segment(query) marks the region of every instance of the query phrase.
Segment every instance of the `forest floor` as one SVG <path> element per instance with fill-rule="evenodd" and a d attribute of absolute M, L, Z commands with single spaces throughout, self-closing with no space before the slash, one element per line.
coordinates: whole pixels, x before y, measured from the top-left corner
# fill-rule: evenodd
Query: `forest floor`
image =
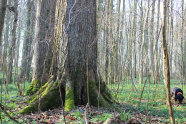
<path fill-rule="evenodd" d="M 9 90 L 8 94 L 5 94 L 5 89 L 3 84 L 1 95 L 1 103 L 11 110 L 11 112 L 7 110 L 11 116 L 16 118 L 20 123 L 30 123 L 34 124 L 43 123 L 50 124 L 59 123 L 63 123 L 66 121 L 67 123 L 84 124 L 87 118 L 90 124 L 101 124 L 109 118 L 115 114 L 115 115 L 119 114 L 121 122 L 126 122 L 129 118 L 134 118 L 144 123 L 169 123 L 169 112 L 166 103 L 165 87 L 162 81 L 158 85 L 150 84 L 148 89 L 148 81 L 146 84 L 141 101 L 140 107 L 138 106 L 140 94 L 144 84 L 140 85 L 136 84 L 138 91 L 136 91 L 130 80 L 119 83 L 119 88 L 117 83 L 115 84 L 109 84 L 108 86 L 115 99 L 118 103 L 113 105 L 106 108 L 90 107 L 90 111 L 84 106 L 79 106 L 74 110 L 63 115 L 63 112 L 61 108 L 57 108 L 52 110 L 49 110 L 44 112 L 27 115 L 19 115 L 18 112 L 19 110 L 27 105 L 27 99 L 30 97 L 24 96 L 19 96 L 17 88 L 15 84 L 9 84 Z M 186 124 L 186 100 L 185 98 L 182 105 L 174 104 L 173 106 L 175 119 L 178 124 Z M 1 111 L 0 112 L 1 116 L 0 121 L 7 124 L 15 123 Z M 171 80 L 171 88 L 175 86 L 179 87 L 185 91 L 186 91 L 186 86 L 181 84 L 178 80 Z M 29 85 L 29 83 L 25 83 L 26 89 Z M 24 87 L 24 84 L 21 84 L 22 88 Z M 149 95 L 149 100 L 148 98 Z"/>

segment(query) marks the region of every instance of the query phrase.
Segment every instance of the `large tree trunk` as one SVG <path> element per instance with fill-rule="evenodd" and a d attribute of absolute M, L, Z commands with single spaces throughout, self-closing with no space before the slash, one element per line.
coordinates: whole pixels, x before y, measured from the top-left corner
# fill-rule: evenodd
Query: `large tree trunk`
<path fill-rule="evenodd" d="M 36 18 L 35 31 L 35 40 L 36 40 L 34 52 L 34 66 L 33 73 L 32 82 L 29 87 L 26 94 L 31 95 L 38 91 L 41 86 L 45 84 L 48 80 L 50 76 L 50 69 L 52 61 L 52 48 L 54 35 L 53 37 L 54 28 L 55 12 L 56 3 L 56 0 L 41 0 L 37 2 Z"/>
<path fill-rule="evenodd" d="M 30 78 L 30 74 L 32 58 L 33 54 L 32 49 L 33 49 L 32 47 L 32 43 L 34 36 L 33 38 L 34 34 L 34 22 L 33 20 L 35 19 L 34 2 L 33 0 L 28 0 L 27 3 L 27 13 L 26 28 L 25 37 L 23 45 L 22 55 L 21 68 L 20 79 L 24 79 L 29 80 Z"/>
<path fill-rule="evenodd" d="M 70 101 L 74 99 L 74 104 L 76 105 L 83 105 L 87 104 L 97 106 L 98 104 L 98 94 L 99 80 L 97 68 L 97 55 L 96 22 L 96 1 L 94 0 L 89 0 L 85 2 L 85 0 L 79 0 L 76 4 L 74 8 L 74 13 L 71 15 L 73 19 L 71 20 L 71 24 L 67 33 L 68 35 L 68 53 L 66 62 L 65 66 L 66 84 L 65 107 L 66 112 L 67 111 L 71 110 L 73 106 L 69 106 L 69 104 L 73 104 L 73 103 L 68 103 L 68 101 L 72 102 L 73 101 Z M 108 101 L 110 100 L 110 96 L 106 93 L 105 89 L 105 85 L 102 81 L 101 83 L 100 100 L 100 105 L 102 105 Z M 74 2 L 67 1 L 67 16 L 69 13 L 69 8 L 72 8 Z M 72 98 L 68 97 L 70 93 L 70 90 L 73 95 L 73 97 Z M 69 88 L 73 85 L 72 89 Z M 80 10 L 79 12 L 76 10 Z M 75 15 L 79 14 L 79 16 Z M 68 19 L 67 22 L 69 21 Z"/>
<path fill-rule="evenodd" d="M 0 47 L 1 49 L 2 40 L 2 33 L 4 25 L 4 21 L 5 15 L 6 10 L 7 0 L 0 0 Z M 0 51 L 0 64 L 1 62 L 1 50 Z"/>
<path fill-rule="evenodd" d="M 46 84 L 32 97 L 30 105 L 19 112 L 22 113 L 28 113 L 33 112 L 38 110 L 38 105 L 40 102 L 40 109 L 45 110 L 53 108 L 59 106 L 65 102 L 65 111 L 69 111 L 74 109 L 75 105 L 85 105 L 87 104 L 97 106 L 98 104 L 102 106 L 107 105 L 112 102 L 111 97 L 107 90 L 105 83 L 102 82 L 102 80 L 99 80 L 97 68 L 97 52 L 96 29 L 96 0 L 88 0 L 70 1 L 68 0 L 67 3 L 66 18 L 66 24 L 67 32 L 64 32 L 68 35 L 66 36 L 68 41 L 67 50 L 68 53 L 64 67 L 64 72 L 62 76 L 60 76 L 56 79 L 56 75 L 50 78 Z M 66 3 L 61 3 L 61 0 L 56 1 L 62 4 L 57 4 L 56 8 L 60 9 L 59 5 L 63 5 L 64 8 Z M 59 88 L 62 94 L 62 100 L 60 95 Z M 60 15 L 59 12 L 56 16 Z M 58 24 L 57 27 L 61 27 Z M 58 80 L 61 77 L 63 79 Z M 38 100 L 39 96 L 40 96 L 40 100 Z M 58 31 L 59 29 L 54 28 Z M 62 37 L 60 36 L 54 36 L 57 37 Z M 70 12 L 70 17 L 68 16 Z M 100 86 L 100 91 L 98 90 Z M 39 94 L 41 92 L 41 97 Z"/>

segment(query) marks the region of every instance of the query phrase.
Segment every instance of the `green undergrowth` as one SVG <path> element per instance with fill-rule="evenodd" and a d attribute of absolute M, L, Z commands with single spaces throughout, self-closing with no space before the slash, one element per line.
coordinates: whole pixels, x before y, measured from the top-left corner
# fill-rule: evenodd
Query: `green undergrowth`
<path fill-rule="evenodd" d="M 90 122 L 95 123 L 100 122 L 104 122 L 107 118 L 111 117 L 115 109 L 121 116 L 121 120 L 125 121 L 132 117 L 142 118 L 140 119 L 144 122 L 148 121 L 149 120 L 142 116 L 147 114 L 147 110 L 148 88 L 148 83 L 147 81 L 143 95 L 140 106 L 138 107 L 140 92 L 141 94 L 141 90 L 143 87 L 143 83 L 142 85 L 136 84 L 138 90 L 138 94 L 135 90 L 130 80 L 128 80 L 120 83 L 119 89 L 118 92 L 116 101 L 117 100 L 119 104 L 114 104 L 108 108 L 100 108 L 99 110 L 96 108 L 87 113 L 87 117 Z M 166 104 L 166 96 L 165 87 L 163 81 L 161 81 L 158 86 L 151 83 L 150 86 L 150 90 L 148 108 L 149 112 L 148 113 L 148 117 L 154 118 L 158 118 L 162 121 L 159 123 L 165 123 L 169 122 L 169 113 L 168 108 Z M 29 102 L 34 102 L 34 98 L 39 97 L 36 95 L 37 96 L 28 97 L 18 96 L 18 92 L 17 87 L 15 84 L 10 84 L 9 87 L 9 93 L 5 94 L 4 84 L 2 90 L 1 99 L 2 103 L 12 110 L 13 110 L 14 114 L 10 112 L 8 113 L 12 116 L 15 117 L 17 116 L 20 109 L 25 107 L 27 104 L 24 103 Z M 66 121 L 70 123 L 70 122 L 79 124 L 83 124 L 85 120 L 85 109 L 80 107 L 73 111 L 68 112 L 67 116 Z M 186 106 L 182 105 L 181 105 L 177 107 L 173 106 L 174 111 L 175 119 L 178 124 L 181 124 L 186 122 Z M 176 80 L 171 80 L 171 88 L 175 86 L 179 87 L 183 89 L 183 91 L 186 91 L 186 88 L 184 84 L 182 88 L 182 86 L 180 81 Z M 1 118 L 3 123 L 9 124 L 13 124 L 15 123 L 11 120 L 1 111 Z M 114 97 L 117 90 L 118 85 L 116 84 L 109 84 L 108 86 L 111 91 L 111 92 Z M 24 121 L 20 118 L 17 120 L 21 123 L 25 123 L 26 117 Z M 29 87 L 29 83 L 25 83 L 26 88 L 28 88 Z M 43 85 L 43 90 L 45 86 L 46 88 L 48 84 Z M 37 123 L 37 121 L 33 120 L 32 123 Z M 63 120 L 62 115 L 61 116 L 61 120 Z M 23 84 L 21 84 L 21 87 L 23 87 Z M 186 98 L 185 100 L 184 98 L 184 104 L 185 102 Z M 52 101 L 55 99 L 51 99 Z M 24 95 L 26 92 L 25 90 Z M 152 78 L 151 81 L 152 83 Z M 138 81 L 137 79 L 136 82 Z M 156 123 L 158 122 L 153 122 Z"/>
<path fill-rule="evenodd" d="M 7 94 L 4 84 L 2 85 L 0 87 L 2 86 L 2 92 L 0 96 L 1 102 L 2 104 L 12 111 L 13 112 L 8 111 L 9 115 L 13 117 L 17 117 L 18 113 L 18 111 L 17 110 L 24 106 L 24 105 L 27 101 L 27 98 L 29 97 L 21 96 L 19 95 L 18 90 L 16 84 L 11 83 L 10 85 L 9 83 L 9 89 Z M 0 114 L 2 122 L 2 123 L 9 124 L 15 124 L 15 122 L 14 122 L 8 117 L 4 113 L 0 108 Z M 25 88 L 26 88 L 30 85 L 29 84 L 27 81 L 24 85 L 24 83 L 20 83 L 21 90 L 22 89 L 23 89 L 25 84 Z M 20 123 L 24 121 L 22 119 L 18 119 L 18 120 Z M 26 94 L 26 90 L 25 89 L 24 94 Z"/>
<path fill-rule="evenodd" d="M 148 103 L 148 110 L 149 110 L 148 114 L 152 116 L 155 116 L 162 117 L 162 122 L 165 121 L 169 121 L 169 113 L 168 108 L 166 104 L 166 92 L 165 87 L 163 81 L 160 81 L 158 85 L 151 83 L 150 86 L 149 103 L 148 100 L 148 91 L 149 93 L 148 86 L 148 81 L 146 84 L 141 101 L 141 103 L 139 107 L 138 106 L 140 95 L 144 84 L 136 84 L 138 91 L 137 93 L 136 91 L 130 80 L 124 82 L 124 81 L 120 83 L 118 92 L 117 90 L 118 84 L 109 84 L 108 86 L 111 91 L 114 97 L 117 92 L 117 99 L 119 103 L 126 105 L 130 105 L 131 106 L 131 110 L 135 110 L 134 111 L 130 111 L 128 112 L 132 114 L 135 111 L 146 115 L 147 113 L 147 101 Z M 178 123 L 180 122 L 181 123 L 186 122 L 186 107 L 185 105 L 186 99 L 184 98 L 183 104 L 177 107 L 176 105 L 173 105 L 174 114 L 176 122 Z M 175 80 L 171 80 L 171 88 L 176 87 L 174 86 L 179 87 L 185 91 L 186 91 L 186 86 L 181 84 L 183 82 L 173 79 Z M 149 82 L 153 82 L 151 78 Z M 173 100 L 172 98 L 172 102 L 174 102 Z M 138 82 L 138 80 L 135 81 Z M 128 106 L 126 106 L 127 109 Z M 118 108 L 121 109 L 121 108 L 122 107 Z"/>

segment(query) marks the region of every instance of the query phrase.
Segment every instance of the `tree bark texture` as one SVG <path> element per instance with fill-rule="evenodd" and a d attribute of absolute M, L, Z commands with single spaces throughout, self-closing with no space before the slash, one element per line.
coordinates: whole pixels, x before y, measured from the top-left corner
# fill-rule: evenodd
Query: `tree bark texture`
<path fill-rule="evenodd" d="M 41 0 L 41 4 L 40 10 L 36 10 L 40 12 L 39 16 L 40 17 L 35 19 L 38 21 L 39 21 L 38 24 L 39 28 L 37 33 L 37 37 L 35 51 L 34 65 L 33 79 L 35 79 L 41 82 L 47 82 L 49 78 L 49 72 L 51 63 L 52 53 L 52 45 L 54 28 L 55 10 L 56 4 L 56 0 Z"/>
<path fill-rule="evenodd" d="M 65 2 L 62 0 L 58 0 L 56 6 L 59 10 L 60 1 L 64 8 L 67 4 L 66 11 L 60 11 L 66 13 L 64 20 L 65 25 L 66 25 L 65 29 L 66 39 L 64 39 L 68 41 L 67 46 L 67 55 L 64 67 L 64 72 L 56 79 L 56 75 L 50 77 L 47 83 L 40 88 L 38 92 L 31 97 L 30 103 L 27 107 L 20 111 L 20 113 L 28 113 L 33 112 L 38 110 L 38 104 L 41 103 L 40 108 L 41 110 L 45 110 L 57 107 L 64 103 L 65 107 L 65 111 L 69 111 L 75 108 L 75 105 L 86 105 L 87 103 L 90 105 L 97 106 L 99 101 L 99 106 L 104 106 L 110 104 L 112 101 L 111 95 L 108 92 L 105 84 L 99 78 L 97 68 L 97 56 L 96 23 L 96 0 L 68 0 Z M 55 28 L 54 33 L 55 31 L 55 38 L 60 37 L 64 33 L 57 33 L 55 30 L 59 28 Z M 55 26 L 60 28 L 60 24 Z M 40 92 L 40 101 L 38 100 L 39 96 Z M 64 15 L 58 13 L 57 9 L 56 12 L 60 15 Z M 62 95 L 60 95 L 59 88 L 60 90 Z M 56 80 L 59 78 L 61 78 L 60 80 Z M 100 86 L 100 91 L 98 90 Z M 62 97 L 62 99 L 59 98 Z"/>
<path fill-rule="evenodd" d="M 156 84 L 159 80 L 159 73 L 158 68 L 159 70 L 158 65 L 158 47 L 159 33 L 159 29 L 158 31 L 159 27 L 159 20 L 160 6 L 160 0 L 158 0 L 157 15 L 156 31 L 155 46 L 154 57 L 155 55 L 155 82 Z"/>
<path fill-rule="evenodd" d="M 163 58 L 164 74 L 164 81 L 167 91 L 167 102 L 169 110 L 171 123 L 174 124 L 175 124 L 175 121 L 172 107 L 170 95 L 170 75 L 169 64 L 169 60 L 167 48 L 166 35 L 166 12 L 168 7 L 167 6 L 167 0 L 164 0 L 163 3 L 163 17 L 162 32 L 162 37 L 163 53 Z"/>
<path fill-rule="evenodd" d="M 35 42 L 36 40 L 34 51 L 34 64 L 33 73 L 32 82 L 29 87 L 26 94 L 31 95 L 38 91 L 39 88 L 47 82 L 50 77 L 50 70 L 52 62 L 52 55 L 53 50 L 52 50 L 54 35 L 54 30 L 55 14 L 56 4 L 56 0 L 40 0 L 35 4 L 37 5 L 36 10 L 36 15 L 35 34 Z"/>
<path fill-rule="evenodd" d="M 2 33 L 4 25 L 4 21 L 5 15 L 6 10 L 7 0 L 0 0 L 0 47 L 1 49 L 2 39 Z M 1 62 L 1 51 L 0 53 L 0 64 Z"/>
<path fill-rule="evenodd" d="M 11 33 L 12 37 L 9 50 L 8 53 L 8 71 L 7 80 L 6 82 L 8 87 L 8 84 L 12 82 L 12 76 L 13 62 L 15 54 L 15 47 L 17 39 L 16 33 L 18 21 L 18 0 L 14 0 L 14 11 L 10 11 L 13 13 L 14 17 L 13 24 L 13 28 Z"/>
<path fill-rule="evenodd" d="M 154 52 L 153 48 L 154 44 L 154 16 L 155 10 L 154 12 L 155 8 L 155 0 L 151 1 L 153 2 L 152 5 L 151 19 L 150 26 L 150 64 L 151 62 L 150 67 L 151 77 L 153 77 L 153 83 L 155 83 L 155 79 L 154 70 L 155 70 L 154 65 Z"/>
<path fill-rule="evenodd" d="M 75 105 L 87 104 L 88 100 L 88 97 L 90 97 L 90 101 L 89 105 L 97 105 L 98 84 L 99 80 L 97 68 L 97 54 L 96 23 L 96 1 L 94 0 L 78 0 L 76 4 L 73 9 L 73 13 L 71 14 L 72 18 L 70 21 L 70 25 L 67 33 L 68 35 L 68 51 L 67 60 L 65 66 L 65 71 L 66 75 L 71 81 L 71 82 L 74 86 L 74 101 Z M 100 95 L 103 100 L 110 98 L 105 93 L 103 88 L 105 88 L 104 83 L 101 83 L 101 91 L 102 93 Z M 76 1 L 72 1 L 67 1 L 67 14 L 69 14 L 70 9 Z M 86 84 L 87 79 L 88 80 L 88 84 Z M 87 75 L 86 73 L 88 73 L 88 77 Z M 88 87 L 87 89 L 87 85 L 89 85 Z M 88 91 L 89 89 L 89 93 L 87 93 Z"/>
<path fill-rule="evenodd" d="M 35 12 L 34 1 L 32 0 L 28 0 L 27 3 L 27 15 L 26 28 L 25 37 L 23 45 L 22 56 L 21 69 L 20 78 L 23 79 L 23 78 L 27 80 L 29 80 L 30 76 L 31 65 L 33 53 L 32 43 L 34 36 L 34 26 Z"/>

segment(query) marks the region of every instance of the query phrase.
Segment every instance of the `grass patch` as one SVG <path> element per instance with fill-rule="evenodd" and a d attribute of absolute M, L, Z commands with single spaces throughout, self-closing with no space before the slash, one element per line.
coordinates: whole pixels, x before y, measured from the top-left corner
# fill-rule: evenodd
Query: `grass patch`
<path fill-rule="evenodd" d="M 141 101 L 140 107 L 138 107 L 139 100 L 142 89 L 144 84 L 136 84 L 138 91 L 138 93 L 136 92 L 132 83 L 129 79 L 128 81 L 122 82 L 120 83 L 119 88 L 117 95 L 117 99 L 119 103 L 132 106 L 131 107 L 129 111 L 128 109 L 127 112 L 129 112 L 131 114 L 135 111 L 140 113 L 147 114 L 147 101 L 148 103 L 148 114 L 152 116 L 157 116 L 162 117 L 163 121 L 165 121 L 169 119 L 169 113 L 168 108 L 166 104 L 166 90 L 163 81 L 160 81 L 160 83 L 158 85 L 151 83 L 150 86 L 149 103 L 148 100 L 148 81 L 146 84 Z M 185 104 L 184 104 L 177 107 L 173 105 L 175 120 L 176 118 L 176 122 L 182 122 L 180 123 L 186 122 L 186 108 Z M 173 79 L 171 81 L 171 88 L 175 87 L 175 86 L 179 87 L 185 91 L 186 91 L 186 87 L 183 85 L 182 87 L 181 81 L 180 81 Z M 115 96 L 117 90 L 118 84 L 109 84 L 108 86 L 114 96 Z M 153 82 L 151 78 L 150 81 L 151 82 Z M 120 107 L 117 109 L 121 109 L 121 105 Z M 185 103 L 185 98 L 183 102 Z M 129 106 L 124 106 L 127 107 Z"/>
<path fill-rule="evenodd" d="M 4 84 L 3 83 L 0 87 L 2 86 L 2 90 L 0 99 L 2 104 L 9 108 L 13 113 L 12 113 L 8 111 L 11 116 L 13 117 L 18 115 L 18 113 L 17 109 L 24 106 L 19 106 L 22 105 L 27 102 L 27 97 L 21 96 L 18 95 L 18 91 L 17 86 L 14 86 L 16 85 L 12 83 L 10 84 L 9 85 L 9 89 L 7 94 L 6 91 Z M 8 117 L 0 110 L 0 114 L 2 122 L 5 123 L 9 124 L 13 124 L 16 122 L 14 122 Z M 20 87 L 22 88 L 24 87 L 24 83 L 20 83 Z M 27 81 L 25 84 L 25 87 L 28 87 L 29 85 L 29 84 Z M 22 119 L 18 119 L 20 123 L 24 121 Z M 26 92 L 26 89 L 25 90 Z M 25 95 L 25 92 L 24 93 Z"/>
<path fill-rule="evenodd" d="M 146 118 L 147 112 L 148 89 L 148 83 L 146 84 L 141 101 L 141 103 L 140 107 L 138 107 L 139 99 L 143 85 L 136 84 L 138 91 L 138 93 L 136 92 L 134 87 L 132 84 L 131 80 L 126 80 L 128 81 L 122 82 L 120 83 L 119 88 L 116 100 L 121 104 L 114 104 L 108 108 L 100 108 L 99 110 L 96 108 L 91 108 L 91 112 L 87 112 L 87 118 L 90 122 L 94 123 L 99 122 L 104 122 L 107 118 L 111 117 L 115 109 L 121 116 L 121 120 L 125 121 L 131 118 L 132 117 L 136 117 L 144 122 L 148 122 L 148 118 Z M 169 122 L 169 113 L 168 108 L 166 104 L 166 96 L 165 87 L 163 81 L 162 81 L 158 84 L 160 85 L 155 85 L 152 83 L 150 85 L 150 90 L 148 108 L 148 115 L 152 118 L 160 118 L 161 122 L 159 123 L 165 123 Z M 18 115 L 18 111 L 22 108 L 25 107 L 25 103 L 28 101 L 28 97 L 18 96 L 18 90 L 16 85 L 14 84 L 9 84 L 9 92 L 10 93 L 6 94 L 4 85 L 3 83 L 1 98 L 2 104 L 5 105 L 12 110 L 12 111 L 16 114 L 8 113 L 13 116 Z M 85 120 L 85 106 L 81 106 L 83 107 L 77 107 L 77 109 L 68 113 L 66 120 L 68 123 L 73 122 L 79 124 L 83 124 Z M 181 105 L 177 107 L 173 106 L 174 111 L 175 119 L 177 123 L 181 124 L 186 122 L 186 106 L 182 105 Z M 182 82 L 174 79 L 175 80 L 171 80 L 171 89 L 175 86 L 179 87 L 183 89 L 183 91 L 186 91 L 186 89 L 185 85 L 181 85 Z M 112 95 L 114 95 L 115 96 L 118 86 L 117 84 L 109 84 L 108 86 L 111 91 Z M 1 118 L 3 122 L 4 123 L 9 124 L 13 124 L 12 120 L 11 120 L 1 112 Z M 26 118 L 23 119 L 19 118 L 18 122 L 22 123 L 26 123 Z M 38 123 L 38 120 L 37 120 L 32 119 L 32 123 Z M 26 89 L 28 88 L 29 84 L 27 81 L 25 84 Z M 63 121 L 62 116 L 59 120 Z M 21 87 L 25 86 L 21 83 Z M 186 102 L 185 98 L 184 100 L 184 104 Z M 52 112 L 55 113 L 55 112 L 57 111 Z M 48 120 L 45 121 L 48 122 Z M 25 95 L 25 90 L 24 92 Z M 156 123 L 158 122 L 153 122 Z M 151 81 L 152 82 L 152 78 Z"/>

